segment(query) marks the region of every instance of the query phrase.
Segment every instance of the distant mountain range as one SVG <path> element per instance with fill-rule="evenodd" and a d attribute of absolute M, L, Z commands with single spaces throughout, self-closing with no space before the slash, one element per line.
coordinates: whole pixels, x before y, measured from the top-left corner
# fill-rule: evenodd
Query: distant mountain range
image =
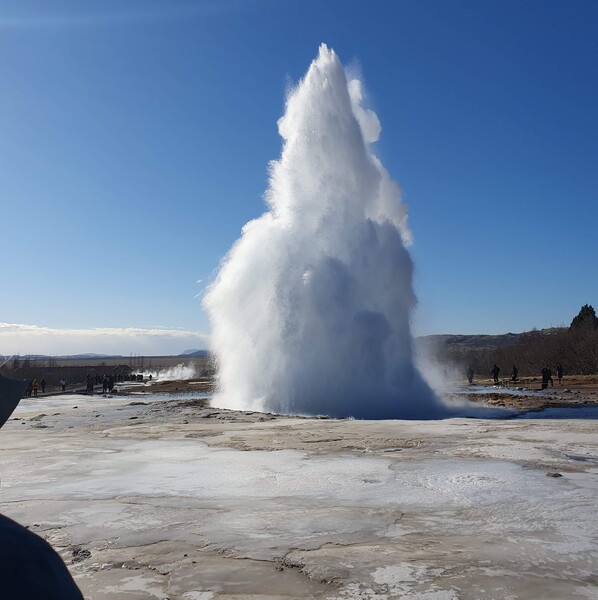
<path fill-rule="evenodd" d="M 461 351 L 470 350 L 480 350 L 485 349 L 489 350 L 519 343 L 523 336 L 529 336 L 531 332 L 509 333 L 496 335 L 476 334 L 471 335 L 453 334 L 441 334 L 422 336 L 415 339 L 416 345 L 423 349 L 441 349 Z M 21 355 L 19 359 L 41 360 L 50 358 L 63 359 L 111 359 L 120 358 L 127 360 L 130 356 L 93 353 L 83 353 L 81 354 L 56 356 L 42 355 Z M 188 349 L 176 355 L 185 358 L 194 358 L 207 356 L 210 351 L 203 349 Z M 534 331 L 535 334 L 550 335 L 563 331 L 559 328 L 549 328 Z M 6 360 L 10 356 L 0 356 L 0 361 Z"/>
<path fill-rule="evenodd" d="M 89 353 L 81 353 L 83 354 L 65 355 L 49 355 L 37 354 L 21 355 L 17 357 L 22 360 L 28 359 L 33 360 L 62 359 L 74 360 L 81 359 L 112 359 L 121 358 L 126 360 L 130 358 L 130 356 L 109 354 Z M 187 357 L 200 357 L 205 356 L 210 353 L 206 350 L 194 349 L 189 349 L 176 356 Z M 14 357 L 10 355 L 0 355 L 0 362 Z"/>

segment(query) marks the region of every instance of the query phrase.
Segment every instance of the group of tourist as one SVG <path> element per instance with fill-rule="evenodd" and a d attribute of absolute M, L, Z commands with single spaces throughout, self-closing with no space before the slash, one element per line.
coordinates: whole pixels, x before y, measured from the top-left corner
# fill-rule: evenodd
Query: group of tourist
<path fill-rule="evenodd" d="M 86 394 L 94 395 L 94 386 L 102 384 L 102 393 L 112 393 L 116 382 L 125 380 L 125 376 L 119 373 L 114 375 L 110 374 L 105 374 L 101 375 L 88 373 L 86 377 Z M 45 394 L 47 385 L 45 378 L 39 380 L 35 378 L 29 380 L 25 392 L 25 397 L 37 397 L 39 393 Z M 65 377 L 62 377 L 59 382 L 62 392 L 66 392 L 67 381 Z M 136 375 L 133 374 L 126 376 L 129 379 L 136 380 Z"/>
<path fill-rule="evenodd" d="M 551 367 L 547 365 L 541 370 L 542 382 L 542 389 L 547 389 L 549 382 L 552 387 L 554 385 L 552 377 L 552 372 Z M 556 365 L 556 374 L 559 385 L 562 385 L 563 369 L 560 363 Z"/>
<path fill-rule="evenodd" d="M 42 378 L 41 383 L 36 379 L 29 380 L 28 383 L 25 394 L 26 394 L 26 397 L 37 397 L 40 389 L 41 388 L 42 393 L 45 393 L 46 385 L 47 385 L 45 379 Z"/>
<path fill-rule="evenodd" d="M 542 383 L 542 389 L 546 389 L 549 383 L 553 386 L 552 369 L 547 365 L 541 369 Z M 495 384 L 499 384 L 499 375 L 501 370 L 495 362 L 490 372 Z M 562 385 L 563 372 L 563 368 L 560 363 L 556 365 L 556 375 L 559 385 Z M 470 364 L 467 369 L 466 373 L 469 384 L 473 383 L 474 371 Z M 513 364 L 511 374 L 511 380 L 515 383 L 518 379 L 519 369 Z"/>
<path fill-rule="evenodd" d="M 102 385 L 102 394 L 110 393 L 113 391 L 115 383 L 115 378 L 111 375 L 103 374 L 102 376 L 96 375 L 88 374 L 86 378 L 86 393 L 92 395 L 93 395 L 94 391 L 94 385 L 101 383 Z"/>
<path fill-rule="evenodd" d="M 25 397 L 37 397 L 40 390 L 42 394 L 45 394 L 47 385 L 45 378 L 43 378 L 39 381 L 35 378 L 28 381 L 28 384 L 25 393 Z M 65 391 L 67 382 L 63 376 L 59 383 L 63 392 Z"/>

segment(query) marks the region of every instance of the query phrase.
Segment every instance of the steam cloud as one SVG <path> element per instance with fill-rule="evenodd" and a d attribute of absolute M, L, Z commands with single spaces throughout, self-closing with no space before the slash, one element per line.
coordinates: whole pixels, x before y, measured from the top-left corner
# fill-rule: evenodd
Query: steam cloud
<path fill-rule="evenodd" d="M 413 262 L 405 247 L 411 239 L 405 206 L 400 202 L 400 191 L 369 146 L 379 138 L 381 127 L 375 112 L 362 107 L 363 94 L 360 80 L 349 81 L 335 52 L 323 45 L 304 78 L 288 97 L 285 115 L 277 122 L 284 144 L 280 160 L 271 163 L 270 186 L 266 194 L 269 211 L 245 225 L 241 237 L 231 249 L 204 300 L 212 325 L 212 349 L 217 360 L 219 391 L 215 402 L 221 406 L 296 414 L 321 414 L 362 418 L 438 418 L 447 411 L 414 367 L 410 314 L 416 302 L 412 286 Z"/>
<path fill-rule="evenodd" d="M 145 379 L 151 375 L 155 379 L 159 381 L 167 381 L 190 380 L 196 378 L 196 367 L 192 364 L 184 364 L 182 363 L 166 369 L 162 369 L 158 371 L 154 370 L 146 370 L 142 373 Z"/>

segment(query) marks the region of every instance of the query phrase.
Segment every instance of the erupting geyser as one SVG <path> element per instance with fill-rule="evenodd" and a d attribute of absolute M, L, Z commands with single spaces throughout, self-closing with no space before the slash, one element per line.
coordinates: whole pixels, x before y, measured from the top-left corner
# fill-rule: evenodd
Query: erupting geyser
<path fill-rule="evenodd" d="M 271 164 L 270 186 L 266 195 L 270 211 L 245 225 L 241 237 L 232 248 L 204 301 L 212 326 L 212 349 L 218 362 L 219 406 L 297 414 L 319 414 L 365 418 L 435 418 L 444 415 L 445 409 L 414 367 L 410 315 L 415 303 L 412 285 L 412 261 L 405 247 L 410 238 L 405 207 L 401 203 L 399 190 L 369 146 L 379 138 L 380 125 L 375 113 L 363 107 L 361 81 L 348 79 L 336 53 L 323 45 L 303 81 L 289 94 L 285 115 L 277 122 L 284 144 L 281 159 Z"/>

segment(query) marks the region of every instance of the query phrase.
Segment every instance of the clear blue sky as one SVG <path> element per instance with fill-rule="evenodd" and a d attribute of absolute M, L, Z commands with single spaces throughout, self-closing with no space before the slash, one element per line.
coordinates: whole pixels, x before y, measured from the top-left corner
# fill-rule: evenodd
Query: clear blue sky
<path fill-rule="evenodd" d="M 497 333 L 568 324 L 583 303 L 598 304 L 598 78 L 598 1 L 455 0 L 366 1 L 338 0 L 105 0 L 101 2 L 4 0 L 0 9 L 0 196 L 2 210 L 0 322 L 22 326 L 0 336 L 0 353 L 67 352 L 64 340 L 89 334 L 89 328 L 111 328 L 113 347 L 88 347 L 86 351 L 173 352 L 203 346 L 201 339 L 169 337 L 174 330 L 208 333 L 208 322 L 197 297 L 248 220 L 263 213 L 268 161 L 279 157 L 281 143 L 275 123 L 283 113 L 285 90 L 304 74 L 322 41 L 334 48 L 345 64 L 359 66 L 383 131 L 376 150 L 393 177 L 401 184 L 410 212 L 419 307 L 414 321 L 416 333 Z M 169 331 L 149 348 L 128 337 L 124 327 L 141 337 L 161 326 Z M 33 343 L 27 336 L 33 326 L 42 327 Z"/>

